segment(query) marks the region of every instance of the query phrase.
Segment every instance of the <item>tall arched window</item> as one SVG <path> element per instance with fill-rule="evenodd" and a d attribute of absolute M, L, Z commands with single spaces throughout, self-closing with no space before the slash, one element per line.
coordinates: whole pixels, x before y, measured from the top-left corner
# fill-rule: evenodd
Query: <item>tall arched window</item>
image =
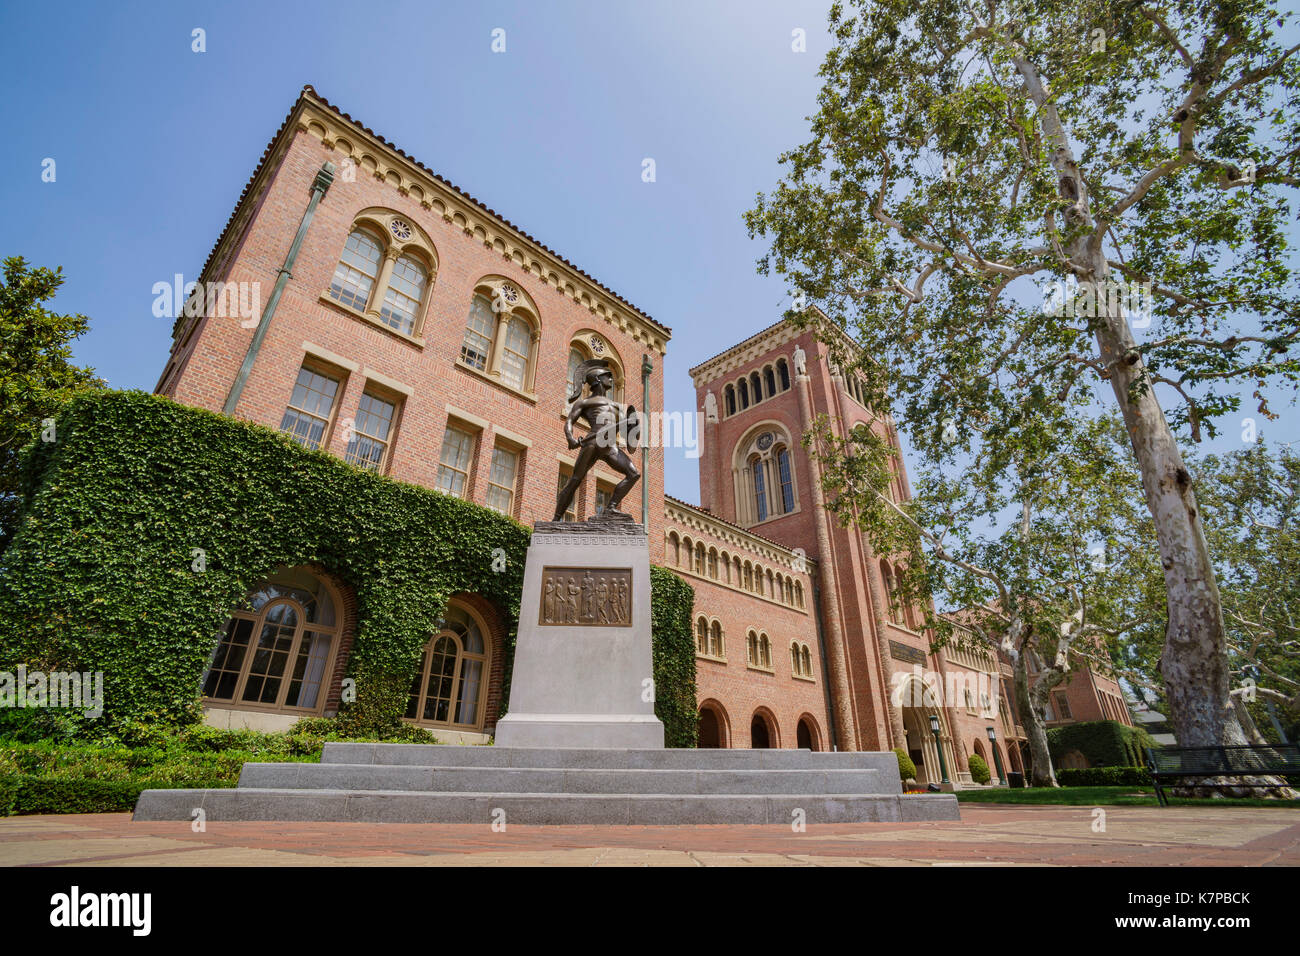
<path fill-rule="evenodd" d="M 786 360 L 783 358 L 778 360 L 777 365 L 777 371 L 780 383 L 780 387 L 781 391 L 789 390 L 790 386 L 789 369 Z"/>
<path fill-rule="evenodd" d="M 752 630 L 747 633 L 747 659 L 749 664 L 756 667 L 760 665 L 760 655 L 758 635 Z"/>
<path fill-rule="evenodd" d="M 473 613 L 453 602 L 447 608 L 438 630 L 426 646 L 421 666 L 411 688 L 406 717 L 420 724 L 475 730 L 483 728 L 489 657 L 485 628 Z"/>
<path fill-rule="evenodd" d="M 794 491 L 793 478 L 789 452 L 785 446 L 779 446 L 775 454 L 778 466 L 778 473 L 780 484 L 780 494 L 783 513 L 791 513 L 794 509 Z"/>
<path fill-rule="evenodd" d="M 772 664 L 771 641 L 765 633 L 761 633 L 759 637 L 759 650 L 760 666 L 768 669 L 772 669 Z"/>
<path fill-rule="evenodd" d="M 754 456 L 749 462 L 752 476 L 756 514 L 756 521 L 761 522 L 766 520 L 768 516 L 764 472 L 761 460 L 758 456 Z"/>
<path fill-rule="evenodd" d="M 675 531 L 669 534 L 669 559 L 672 565 L 676 567 L 681 566 L 680 540 Z"/>
<path fill-rule="evenodd" d="M 752 394 L 752 401 L 756 404 L 762 401 L 764 397 L 759 373 L 756 371 L 750 374 L 750 386 Z"/>
<path fill-rule="evenodd" d="M 773 367 L 769 366 L 764 369 L 764 382 L 766 389 L 766 394 L 769 398 L 777 393 L 775 376 Z"/>
<path fill-rule="evenodd" d="M 714 621 L 711 626 L 710 635 L 710 655 L 717 658 L 725 658 L 725 649 L 723 631 L 721 625 L 718 621 Z"/>
<path fill-rule="evenodd" d="M 801 650 L 801 656 L 803 668 L 802 672 L 804 676 L 812 676 L 812 664 L 810 648 L 804 644 Z"/>
<path fill-rule="evenodd" d="M 738 390 L 740 402 L 740 406 L 742 410 L 748 408 L 750 403 L 748 385 L 746 379 L 741 379 L 738 385 Z"/>
<path fill-rule="evenodd" d="M 343 304 L 359 311 L 365 311 L 378 273 L 383 249 L 382 241 L 368 230 L 358 228 L 349 234 L 328 291 L 331 296 Z"/>
<path fill-rule="evenodd" d="M 726 412 L 728 416 L 735 414 L 737 410 L 735 389 L 733 385 L 728 384 L 725 389 L 725 404 Z"/>
<path fill-rule="evenodd" d="M 705 617 L 702 616 L 697 619 L 696 626 L 696 639 L 697 653 L 706 655 L 709 654 L 709 624 Z"/>
<path fill-rule="evenodd" d="M 339 602 L 331 587 L 310 571 L 300 568 L 278 572 L 251 591 L 233 614 L 202 682 L 203 695 L 208 701 L 258 709 L 313 714 L 323 711 L 326 686 L 337 650 L 341 628 Z"/>
<path fill-rule="evenodd" d="M 708 555 L 708 576 L 716 580 L 718 577 L 718 553 L 716 548 L 710 548 Z"/>
<path fill-rule="evenodd" d="M 802 660 L 799 646 L 796 642 L 791 642 L 790 648 L 792 673 L 798 675 L 802 675 Z"/>

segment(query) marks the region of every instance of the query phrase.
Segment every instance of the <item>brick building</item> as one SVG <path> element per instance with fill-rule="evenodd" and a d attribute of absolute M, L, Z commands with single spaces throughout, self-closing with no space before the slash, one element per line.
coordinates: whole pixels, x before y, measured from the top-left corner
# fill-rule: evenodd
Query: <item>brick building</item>
<path fill-rule="evenodd" d="M 555 252 L 325 101 L 308 86 L 272 139 L 200 275 L 200 288 L 174 326 L 172 352 L 155 390 L 179 401 L 267 425 L 365 468 L 495 508 L 525 523 L 547 519 L 575 461 L 561 429 L 576 368 L 586 358 L 608 359 L 620 398 L 662 413 L 663 368 L 672 331 Z M 828 414 L 841 428 L 864 422 L 896 443 L 892 422 L 875 418 L 817 340 L 779 322 L 692 369 L 703 423 L 699 507 L 664 495 L 662 446 L 636 455 L 643 476 L 622 509 L 649 524 L 652 561 L 674 568 L 694 586 L 701 746 L 909 749 L 926 779 L 939 779 L 934 717 L 950 780 L 969 782 L 965 757 L 978 751 L 994 765 L 986 730 L 994 726 L 999 743 L 1013 736 L 993 662 L 949 651 L 931 653 L 916 610 L 890 607 L 893 559 L 874 554 L 859 533 L 839 527 L 824 509 L 816 467 L 799 442 L 814 417 Z M 209 721 L 231 726 L 285 727 L 300 716 L 333 712 L 349 646 L 348 585 L 319 568 L 288 569 L 262 585 L 232 619 L 203 685 Z M 458 595 L 426 650 L 407 716 L 447 740 L 482 741 L 493 731 L 502 675 L 501 620 L 478 595 Z M 582 521 L 603 506 L 620 476 L 599 463 L 565 518 Z M 212 305 L 241 284 L 264 291 L 255 314 L 231 316 Z M 953 700 L 938 687 L 949 675 L 986 693 Z M 1022 766 L 1014 749 L 999 753 L 1009 771 Z M 900 500 L 909 494 L 904 474 L 896 487 Z"/>

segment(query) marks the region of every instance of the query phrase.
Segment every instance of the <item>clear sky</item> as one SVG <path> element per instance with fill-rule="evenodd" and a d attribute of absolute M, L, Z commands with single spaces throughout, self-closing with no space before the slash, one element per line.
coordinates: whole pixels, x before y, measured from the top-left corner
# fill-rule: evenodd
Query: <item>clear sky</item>
<path fill-rule="evenodd" d="M 16 3 L 0 2 L 0 116 L 7 143 L 0 157 L 0 255 L 20 254 L 36 265 L 63 266 L 67 280 L 53 306 L 92 317 L 92 330 L 73 347 L 76 361 L 92 366 L 115 387 L 152 390 L 169 354 L 171 320 L 152 315 L 153 283 L 196 276 L 273 133 L 306 83 L 339 107 L 528 232 L 674 330 L 666 365 L 666 408 L 692 410 L 695 400 L 687 369 L 775 321 L 789 303 L 780 280 L 757 277 L 753 262 L 765 250 L 748 239 L 740 215 L 778 179 L 778 154 L 804 139 L 819 85 L 816 72 L 828 47 L 824 2 L 737 0 L 442 2 Z M 666 481 L 669 494 L 698 501 L 696 462 L 669 450 Z M 1265 427 L 1270 436 L 1297 438 L 1294 409 L 1278 403 L 1287 421 Z M 493 29 L 505 29 L 506 53 L 491 52 Z M 642 160 L 655 159 L 656 182 L 642 182 Z M 807 52 L 792 51 L 794 29 L 806 30 Z M 192 52 L 194 28 L 205 30 L 206 53 Z M 55 182 L 40 179 L 45 158 L 56 160 Z M 1241 447 L 1232 427 L 1225 447 Z"/>

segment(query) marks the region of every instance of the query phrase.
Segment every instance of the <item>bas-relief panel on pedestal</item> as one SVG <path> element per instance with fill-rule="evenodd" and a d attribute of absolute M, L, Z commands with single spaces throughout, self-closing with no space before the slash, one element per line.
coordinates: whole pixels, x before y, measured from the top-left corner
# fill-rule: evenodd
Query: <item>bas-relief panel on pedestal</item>
<path fill-rule="evenodd" d="M 539 621 L 540 625 L 609 626 L 627 627 L 632 625 L 632 569 L 557 567 L 543 567 Z"/>

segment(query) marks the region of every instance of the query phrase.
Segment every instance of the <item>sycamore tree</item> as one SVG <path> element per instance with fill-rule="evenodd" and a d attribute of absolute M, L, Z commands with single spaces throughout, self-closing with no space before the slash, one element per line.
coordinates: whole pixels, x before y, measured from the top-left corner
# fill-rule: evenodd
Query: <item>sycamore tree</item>
<path fill-rule="evenodd" d="M 1243 743 L 1245 738 L 1230 702 L 1227 641 L 1215 569 L 1178 432 L 1197 440 L 1253 390 L 1262 415 L 1275 415 L 1263 398 L 1270 387 L 1296 388 L 1300 315 L 1288 231 L 1298 184 L 1300 64 L 1292 25 L 1271 0 L 1189 0 L 1145 3 L 1122 0 L 875 0 L 830 11 L 835 44 L 822 66 L 823 85 L 807 143 L 783 155 L 784 177 L 746 216 L 751 233 L 771 241 L 759 271 L 775 270 L 821 311 L 806 310 L 798 322 L 821 316 L 849 332 L 865 356 L 857 367 L 877 408 L 888 409 L 922 454 L 952 432 L 964 443 L 1004 428 L 1000 408 L 1021 416 L 1053 415 L 1081 384 L 1106 383 L 1125 426 L 1158 546 L 1168 612 L 1160 664 L 1173 724 L 1183 745 Z"/>
<path fill-rule="evenodd" d="M 1140 582 L 1150 579 L 1154 544 L 1137 474 L 1130 465 L 1118 422 L 1068 410 L 1051 418 L 1029 418 L 963 457 L 948 455 L 924 461 L 914 475 L 915 495 L 902 503 L 890 493 L 898 463 L 891 444 L 864 425 L 841 435 L 824 420 L 807 439 L 822 467 L 829 509 L 862 529 L 877 552 L 909 556 L 893 597 L 903 606 L 924 607 L 935 646 L 964 643 L 967 632 L 987 650 L 1007 655 L 1013 667 L 1016 711 L 1028 735 L 1032 786 L 1057 786 L 1044 727 L 1049 695 L 1081 660 L 1108 672 L 1115 642 L 1139 623 L 1163 616 L 1163 607 L 1146 604 Z M 952 613 L 935 613 L 934 606 L 954 609 Z"/>
<path fill-rule="evenodd" d="M 1287 447 L 1271 448 L 1261 440 L 1248 448 L 1220 456 L 1208 456 L 1193 469 L 1197 476 L 1210 544 L 1218 568 L 1234 687 L 1232 693 L 1248 735 L 1258 744 L 1266 741 L 1256 722 L 1271 726 L 1275 742 L 1285 736 L 1284 724 L 1295 725 L 1300 715 L 1300 458 Z"/>
<path fill-rule="evenodd" d="M 22 257 L 9 257 L 3 261 L 3 281 L 0 285 L 0 551 L 5 548 L 14 531 L 20 505 L 20 449 L 50 430 L 52 417 L 67 398 L 80 389 L 103 385 L 90 369 L 78 367 L 71 362 L 70 342 L 88 330 L 89 318 L 80 314 L 59 314 L 42 305 L 53 297 L 64 280 L 60 269 L 30 268 Z"/>

